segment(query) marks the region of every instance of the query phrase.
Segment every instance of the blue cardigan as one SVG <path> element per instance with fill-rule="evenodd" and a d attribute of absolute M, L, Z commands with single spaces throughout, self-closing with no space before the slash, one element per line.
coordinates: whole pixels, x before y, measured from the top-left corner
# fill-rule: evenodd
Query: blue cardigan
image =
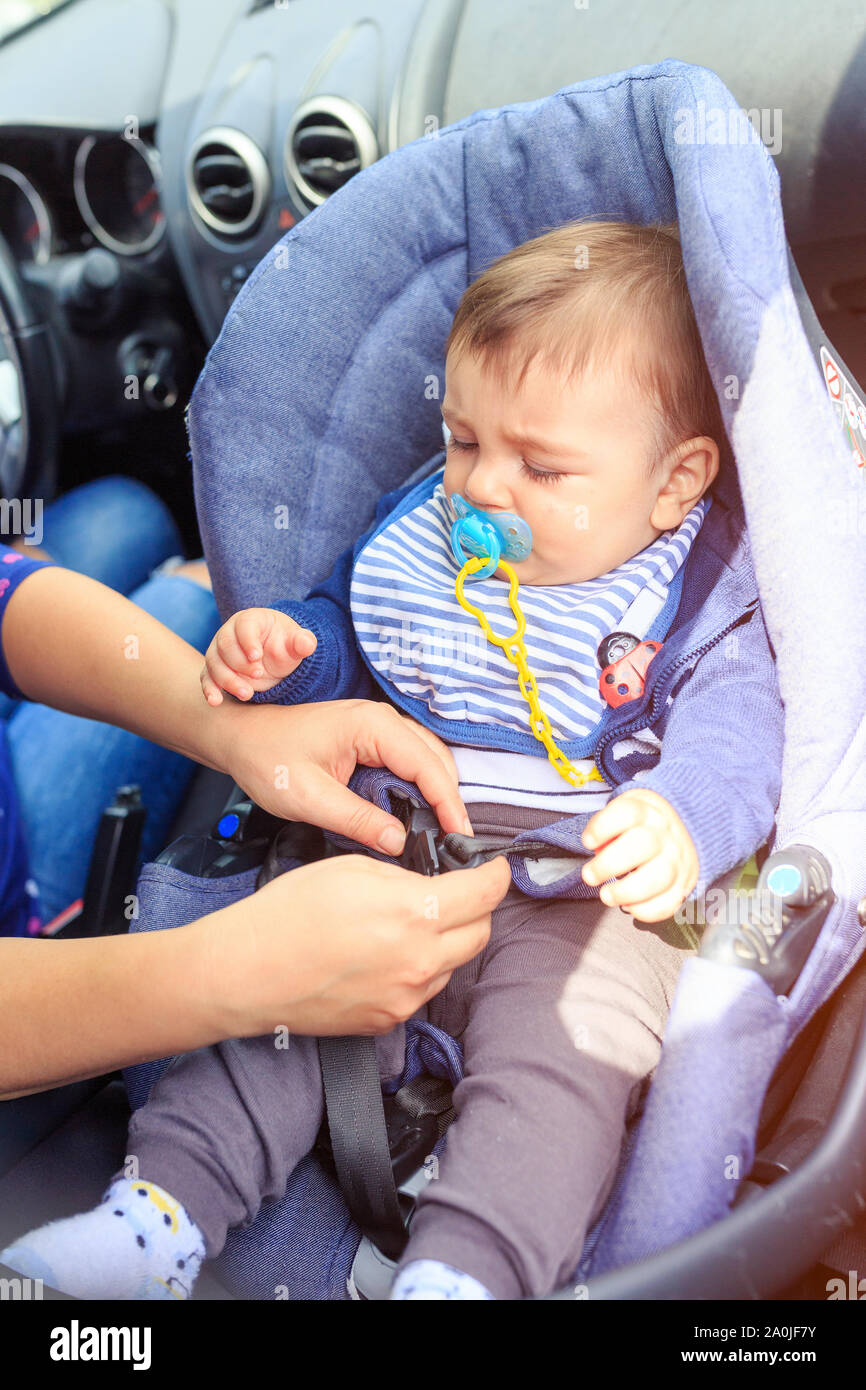
<path fill-rule="evenodd" d="M 773 656 L 760 607 L 747 538 L 727 507 L 716 497 L 662 613 L 648 636 L 667 631 L 662 650 L 649 666 L 643 697 L 607 712 L 591 738 L 562 745 L 569 757 L 592 755 L 615 795 L 636 787 L 648 787 L 663 796 L 679 814 L 695 845 L 701 869 L 695 895 L 752 854 L 771 834 L 780 791 L 784 721 Z M 387 698 L 446 740 L 482 746 L 489 745 L 546 757 L 533 736 L 448 721 L 431 713 L 424 702 L 382 686 L 357 644 L 350 609 L 350 585 L 355 556 L 384 525 L 431 496 L 439 472 L 383 496 L 372 527 L 338 560 L 330 576 L 301 600 L 288 600 L 272 605 L 316 633 L 317 648 L 291 675 L 255 700 L 288 703 L 358 698 Z M 537 885 L 517 854 L 511 859 L 515 883 L 533 896 L 596 896 L 579 877 L 579 864 L 551 886 Z M 396 791 L 421 801 L 419 792 L 386 770 L 359 768 L 349 785 L 389 809 L 389 792 Z M 529 835 L 568 852 L 584 853 L 579 838 L 589 816 L 573 814 Z M 658 759 L 642 751 L 613 758 L 613 747 L 632 732 L 651 727 L 663 744 Z M 353 842 L 333 837 L 348 848 Z"/>

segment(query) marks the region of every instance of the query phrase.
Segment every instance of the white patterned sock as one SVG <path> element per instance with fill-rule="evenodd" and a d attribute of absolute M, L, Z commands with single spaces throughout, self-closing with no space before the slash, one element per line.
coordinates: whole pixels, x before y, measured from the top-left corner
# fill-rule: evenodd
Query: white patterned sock
<path fill-rule="evenodd" d="M 81 1299 L 137 1300 L 188 1299 L 206 1253 L 202 1234 L 179 1203 L 161 1188 L 146 1181 L 119 1178 L 112 1183 L 100 1205 L 90 1211 L 37 1228 L 0 1253 L 0 1261 L 26 1277 L 43 1279 L 48 1286 Z"/>
<path fill-rule="evenodd" d="M 475 1278 L 446 1264 L 430 1259 L 413 1260 L 399 1271 L 391 1290 L 390 1299 L 397 1301 L 420 1300 L 455 1300 L 466 1301 L 493 1300 L 494 1296 Z"/>

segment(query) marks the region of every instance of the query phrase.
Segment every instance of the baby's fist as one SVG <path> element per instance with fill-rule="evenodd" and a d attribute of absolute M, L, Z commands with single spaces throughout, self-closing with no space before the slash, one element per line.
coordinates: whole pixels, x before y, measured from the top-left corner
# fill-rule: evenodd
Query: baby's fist
<path fill-rule="evenodd" d="M 250 700 L 254 692 L 267 691 L 295 670 L 302 660 L 314 651 L 317 644 L 315 635 L 278 610 L 254 608 L 238 612 L 219 629 L 207 651 L 201 677 L 203 693 L 209 704 L 215 706 L 221 704 L 223 689 L 242 701 Z"/>
<path fill-rule="evenodd" d="M 596 853 L 584 867 L 582 876 L 589 885 L 601 884 L 600 897 L 605 904 L 619 906 L 641 922 L 659 922 L 671 917 L 686 899 L 697 883 L 699 871 L 697 850 L 679 815 L 665 798 L 648 788 L 634 788 L 611 799 L 588 823 L 584 830 L 583 843 Z"/>

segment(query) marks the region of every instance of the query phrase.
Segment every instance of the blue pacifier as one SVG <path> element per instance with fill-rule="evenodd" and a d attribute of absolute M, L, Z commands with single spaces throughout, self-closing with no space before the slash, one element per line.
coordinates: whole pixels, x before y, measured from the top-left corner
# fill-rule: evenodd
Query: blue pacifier
<path fill-rule="evenodd" d="M 530 555 L 532 544 L 531 527 L 516 514 L 505 512 L 492 515 L 470 504 L 459 494 L 454 493 L 451 498 L 457 517 L 451 528 L 450 536 L 451 548 L 458 565 L 462 567 L 470 556 L 489 556 L 488 561 L 482 569 L 467 577 L 474 580 L 479 580 L 493 575 L 502 558 L 512 562 L 522 561 Z"/>

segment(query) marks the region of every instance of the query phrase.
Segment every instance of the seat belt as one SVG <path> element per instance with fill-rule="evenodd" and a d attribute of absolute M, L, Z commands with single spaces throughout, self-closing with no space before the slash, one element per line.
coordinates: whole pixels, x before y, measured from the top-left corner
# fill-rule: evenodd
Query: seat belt
<path fill-rule="evenodd" d="M 331 1151 L 339 1185 L 351 1214 L 363 1233 L 390 1259 L 397 1260 L 407 1241 L 407 1232 L 394 1178 L 374 1037 L 362 1036 L 322 1037 L 317 1039 Z M 285 872 L 286 863 L 296 862 L 310 846 L 297 842 L 298 828 L 292 823 L 284 823 L 265 854 L 256 882 L 257 890 Z M 321 831 L 301 826 L 317 837 L 318 856 L 311 852 L 309 858 L 321 857 Z"/>
<path fill-rule="evenodd" d="M 359 1228 L 388 1259 L 397 1260 L 405 1246 L 408 1234 L 395 1179 L 374 1039 L 361 1036 L 318 1038 L 328 1129 L 338 1182 L 346 1203 Z M 441 830 L 434 810 L 403 803 L 404 822 L 409 824 L 401 864 L 430 877 L 454 869 L 473 867 L 512 848 L 514 835 L 467 836 Z M 428 1104 L 420 1079 L 400 1092 L 406 1112 L 439 1116 L 445 1108 L 439 1098 Z M 542 841 L 528 841 L 521 845 L 521 853 L 565 854 Z"/>
<path fill-rule="evenodd" d="M 407 1242 L 407 1229 L 394 1179 L 374 1037 L 363 1036 L 319 1037 L 318 1043 L 331 1145 L 339 1185 L 351 1213 L 361 1230 L 388 1259 L 397 1261 Z"/>

